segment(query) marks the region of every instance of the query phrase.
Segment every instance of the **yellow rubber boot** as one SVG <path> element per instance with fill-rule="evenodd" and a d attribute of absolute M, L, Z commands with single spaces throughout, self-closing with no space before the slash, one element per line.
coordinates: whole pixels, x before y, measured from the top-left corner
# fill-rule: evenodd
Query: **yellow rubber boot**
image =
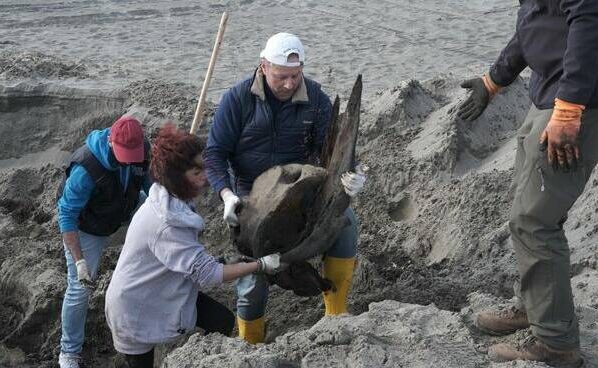
<path fill-rule="evenodd" d="M 244 320 L 237 316 L 237 320 L 239 332 L 239 337 L 251 344 L 263 343 L 265 334 L 265 322 L 264 317 L 259 318 L 255 320 L 249 321 Z"/>
<path fill-rule="evenodd" d="M 329 316 L 334 315 L 338 315 L 343 313 L 347 313 L 346 303 L 349 289 L 351 285 L 355 263 L 355 258 L 344 258 L 328 257 L 328 256 L 324 258 L 324 277 L 332 281 L 337 291 L 329 291 L 323 293 L 325 305 L 325 315 Z"/>

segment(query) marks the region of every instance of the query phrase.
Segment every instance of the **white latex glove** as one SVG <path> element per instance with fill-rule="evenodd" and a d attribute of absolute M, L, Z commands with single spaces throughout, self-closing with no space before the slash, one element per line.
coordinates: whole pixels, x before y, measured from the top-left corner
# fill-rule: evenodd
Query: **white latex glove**
<path fill-rule="evenodd" d="M 224 210 L 223 219 L 231 226 L 235 227 L 239 226 L 239 222 L 236 213 L 236 209 L 241 202 L 240 198 L 233 193 L 230 189 L 226 188 L 222 190 L 221 197 L 224 203 Z"/>
<path fill-rule="evenodd" d="M 361 165 L 357 165 L 354 172 L 347 172 L 341 175 L 341 182 L 343 186 L 345 193 L 351 197 L 353 197 L 359 193 L 362 189 L 365 183 L 366 179 L 365 171 L 363 169 Z"/>
<path fill-rule="evenodd" d="M 280 253 L 277 253 L 262 257 L 257 260 L 258 264 L 258 273 L 275 274 L 285 268 L 286 264 L 280 262 Z"/>
<path fill-rule="evenodd" d="M 81 259 L 75 263 L 77 270 L 77 277 L 79 282 L 85 287 L 90 289 L 94 289 L 96 287 L 95 286 L 92 280 L 89 272 L 88 269 L 87 263 L 85 259 Z"/>

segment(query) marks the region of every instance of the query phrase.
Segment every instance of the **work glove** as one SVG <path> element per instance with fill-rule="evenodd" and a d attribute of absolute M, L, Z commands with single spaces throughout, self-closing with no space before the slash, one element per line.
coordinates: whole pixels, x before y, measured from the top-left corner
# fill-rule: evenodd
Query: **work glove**
<path fill-rule="evenodd" d="M 489 76 L 486 74 L 481 78 L 475 78 L 467 80 L 461 83 L 461 87 L 467 89 L 471 89 L 471 94 L 464 103 L 459 106 L 458 115 L 461 119 L 472 122 L 481 115 L 488 105 L 490 100 L 500 91 L 501 87 L 495 84 Z"/>
<path fill-rule="evenodd" d="M 257 260 L 258 264 L 258 268 L 257 273 L 265 273 L 271 275 L 275 274 L 289 266 L 285 263 L 280 263 L 280 253 L 273 254 L 262 257 Z"/>
<path fill-rule="evenodd" d="M 540 138 L 540 150 L 547 151 L 547 159 L 555 171 L 560 168 L 565 172 L 577 169 L 578 160 L 580 159 L 579 140 L 579 133 L 581 126 L 581 116 L 586 106 L 567 102 L 557 98 L 552 115 Z"/>
<path fill-rule="evenodd" d="M 89 289 L 94 289 L 95 285 L 91 278 L 90 273 L 89 274 L 87 263 L 85 259 L 80 259 L 75 263 L 77 271 L 77 277 L 80 284 Z"/>
<path fill-rule="evenodd" d="M 228 225 L 235 227 L 239 227 L 239 222 L 238 218 L 236 214 L 236 210 L 241 202 L 240 198 L 233 193 L 230 189 L 226 188 L 222 191 L 221 197 L 224 203 L 224 211 L 223 218 Z"/>
<path fill-rule="evenodd" d="M 359 193 L 362 189 L 365 183 L 366 179 L 365 171 L 360 164 L 355 167 L 355 172 L 347 172 L 341 175 L 341 182 L 343 186 L 345 193 L 351 197 L 353 197 Z"/>

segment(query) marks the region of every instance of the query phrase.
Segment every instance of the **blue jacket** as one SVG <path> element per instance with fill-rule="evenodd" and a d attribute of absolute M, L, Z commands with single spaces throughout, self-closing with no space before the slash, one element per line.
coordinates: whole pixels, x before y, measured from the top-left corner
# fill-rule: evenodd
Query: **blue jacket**
<path fill-rule="evenodd" d="M 590 108 L 598 108 L 598 0 L 520 0 L 521 5 L 518 16 L 515 34 L 490 70 L 491 79 L 500 86 L 510 85 L 528 65 L 533 71 L 530 83 L 530 96 L 534 104 L 541 109 L 548 109 L 554 107 L 554 99 L 558 98 L 573 103 L 585 105 Z"/>
<path fill-rule="evenodd" d="M 204 157 L 208 179 L 216 193 L 227 187 L 241 195 L 248 195 L 255 179 L 262 173 L 273 166 L 291 163 L 307 163 L 321 151 L 331 116 L 331 102 L 318 83 L 305 77 L 300 87 L 289 101 L 284 102 L 274 119 L 266 97 L 264 86 L 265 80 L 259 68 L 253 77 L 244 80 L 227 91 L 223 96 L 216 112 L 209 134 Z"/>
<path fill-rule="evenodd" d="M 71 169 L 70 173 L 67 179 L 61 196 L 58 202 L 58 220 L 61 233 L 78 230 L 78 223 L 79 215 L 88 202 L 95 187 L 94 181 L 84 168 L 80 165 L 75 163 Z M 108 139 L 110 128 L 101 130 L 95 130 L 90 133 L 86 139 L 85 143 L 91 152 L 105 168 L 113 171 L 119 170 L 120 181 L 123 187 L 123 192 L 127 187 L 132 167 L 119 165 L 110 158 L 110 149 L 108 143 Z M 147 193 L 151 184 L 149 177 L 146 177 L 143 184 L 143 189 Z"/>

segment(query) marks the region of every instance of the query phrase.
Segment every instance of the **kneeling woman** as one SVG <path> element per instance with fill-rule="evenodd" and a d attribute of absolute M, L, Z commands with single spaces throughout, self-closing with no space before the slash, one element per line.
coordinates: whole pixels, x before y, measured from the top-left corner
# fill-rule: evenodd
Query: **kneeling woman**
<path fill-rule="evenodd" d="M 255 262 L 226 265 L 217 262 L 196 239 L 204 226 L 202 218 L 196 213 L 190 201 L 199 195 L 207 184 L 201 156 L 204 146 L 198 137 L 181 131 L 169 124 L 162 128 L 152 147 L 151 173 L 156 181 L 150 189 L 149 196 L 133 217 L 116 267 L 107 291 L 105 310 L 108 325 L 111 329 L 115 350 L 125 354 L 130 367 L 153 367 L 153 347 L 160 343 L 170 342 L 198 325 L 207 332 L 219 332 L 229 336 L 234 326 L 234 314 L 222 305 L 198 290 L 256 272 L 276 273 L 280 265 L 278 255 L 269 255 Z"/>

